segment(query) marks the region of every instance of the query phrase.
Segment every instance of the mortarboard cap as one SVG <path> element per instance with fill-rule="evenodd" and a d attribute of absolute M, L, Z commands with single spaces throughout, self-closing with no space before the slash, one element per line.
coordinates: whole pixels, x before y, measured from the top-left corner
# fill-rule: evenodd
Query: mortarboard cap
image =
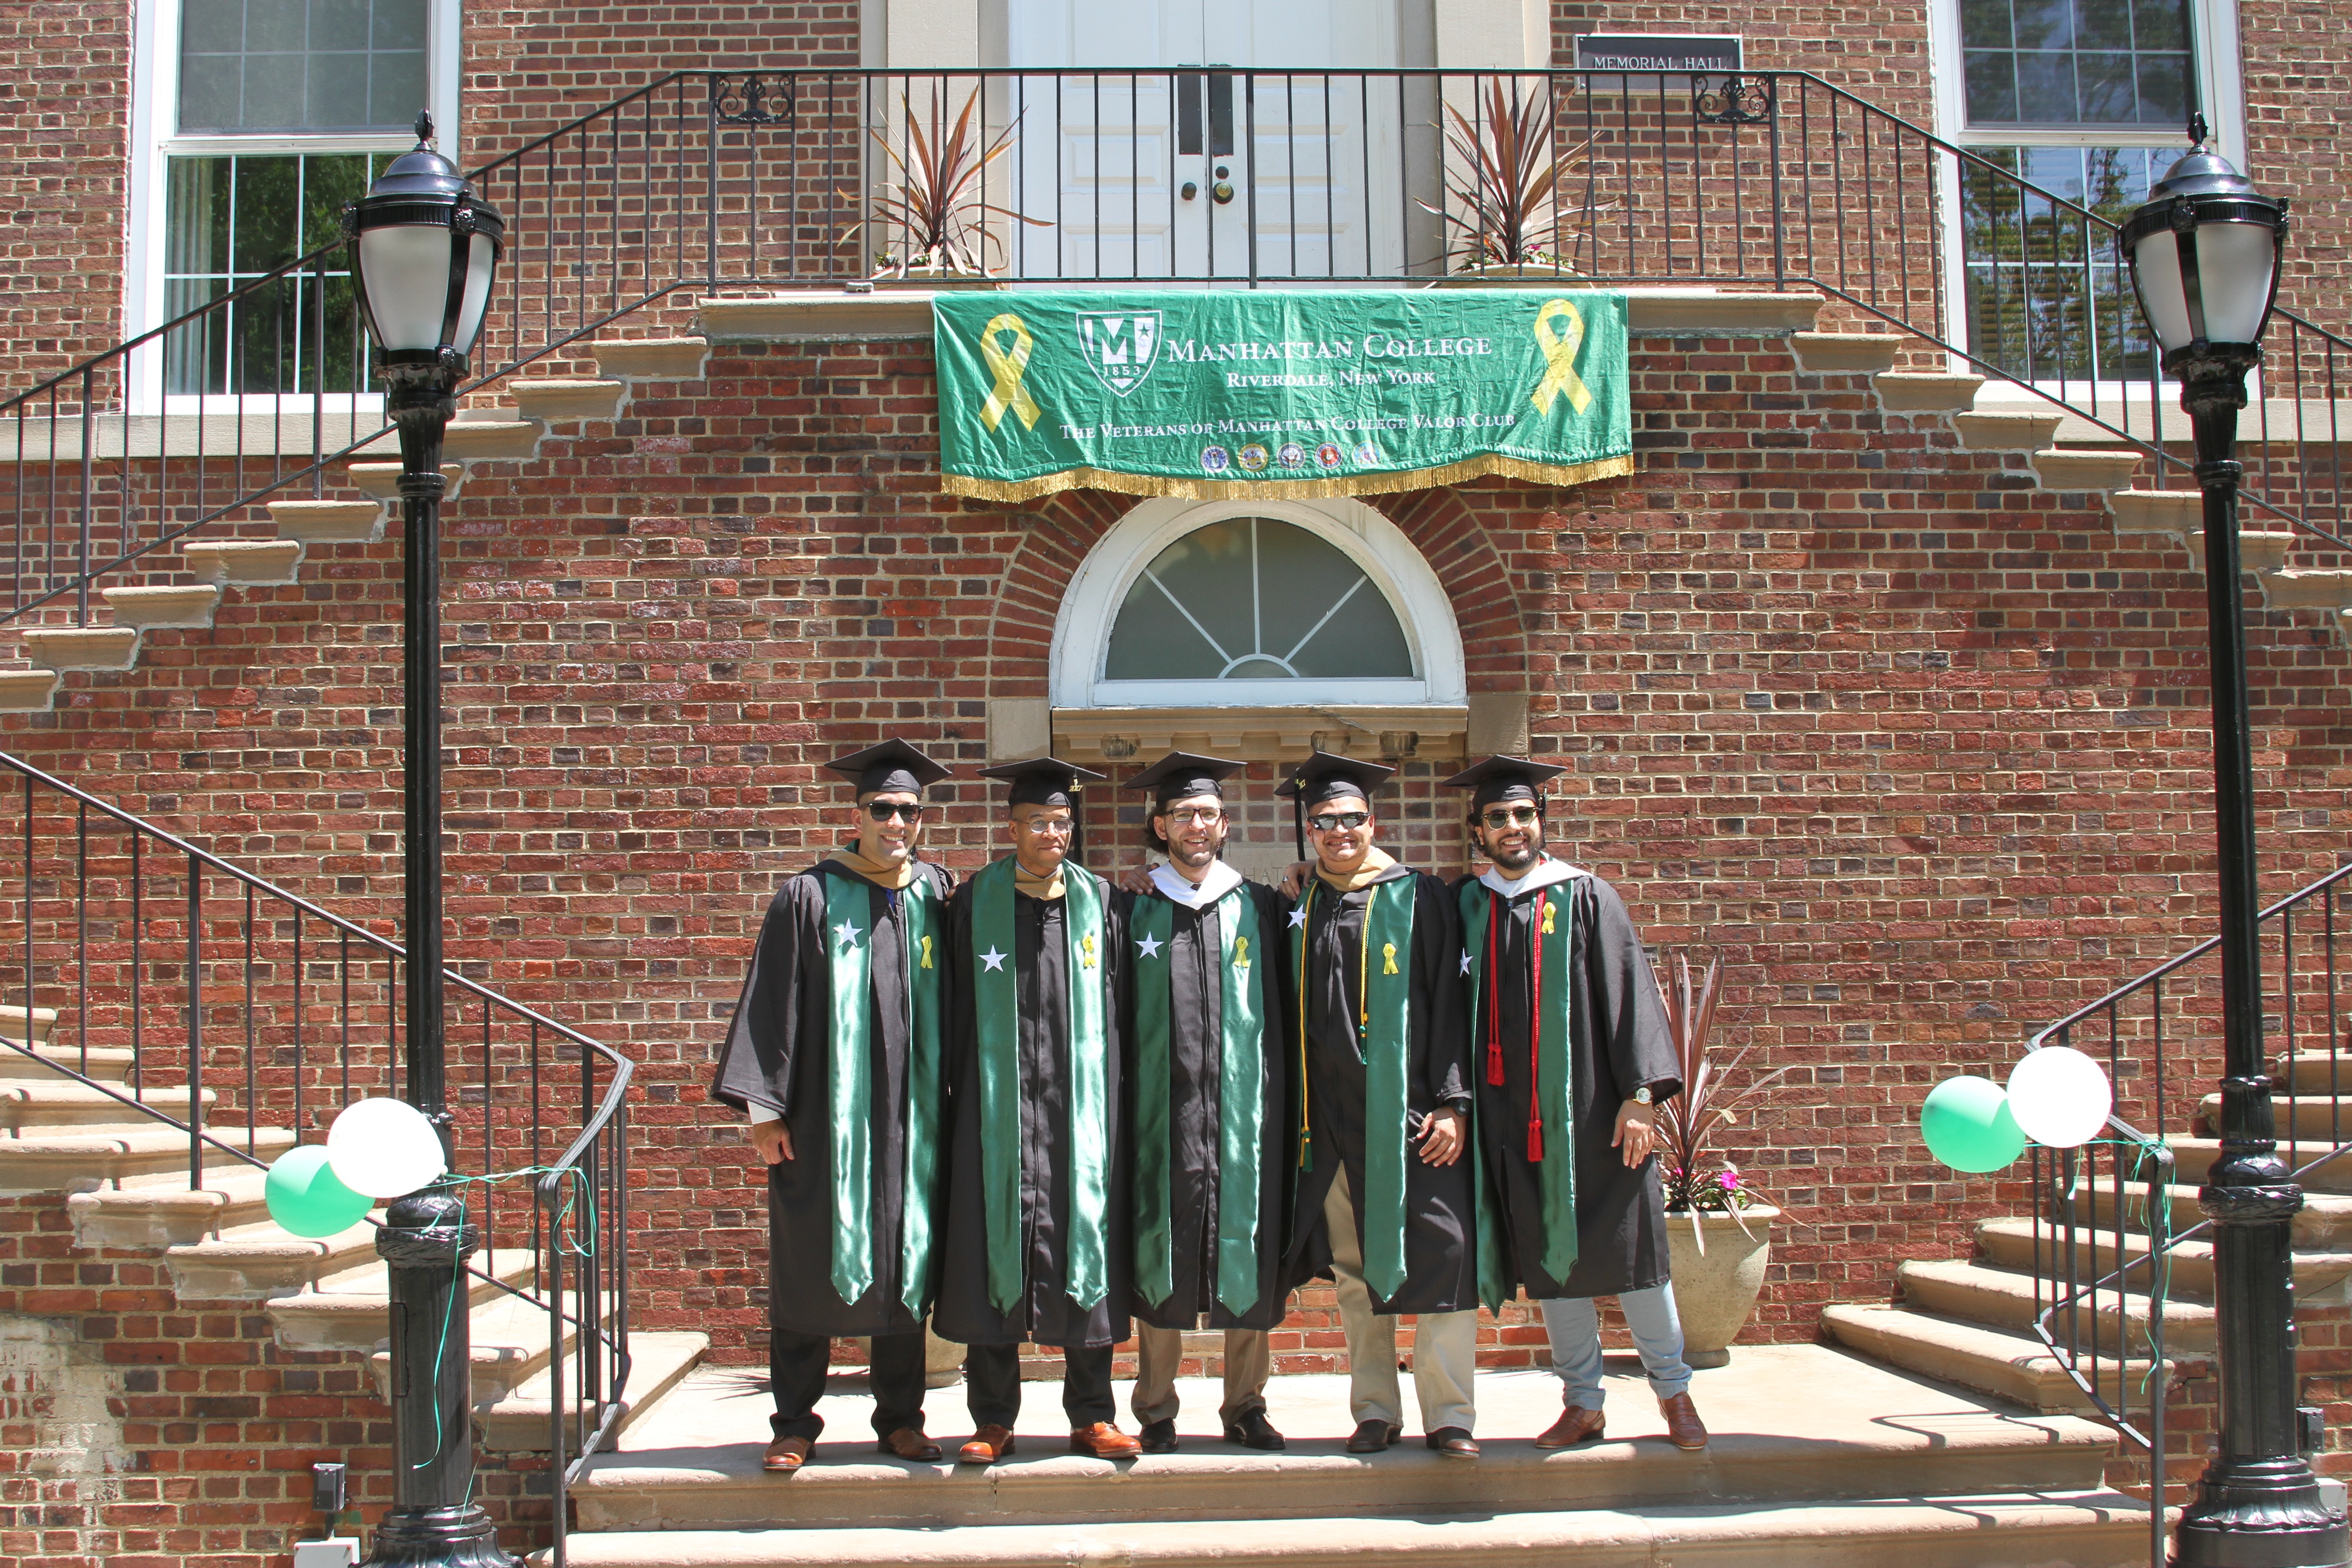
<path fill-rule="evenodd" d="M 1370 801 L 1373 791 L 1398 771 L 1380 763 L 1338 756 L 1318 750 L 1286 770 L 1287 776 L 1276 789 L 1277 796 L 1297 800 L 1305 807 L 1311 807 L 1334 798 L 1353 795 Z"/>
<path fill-rule="evenodd" d="M 1175 800 L 1207 795 L 1222 798 L 1221 782 L 1245 768 L 1246 763 L 1173 751 L 1129 780 L 1124 787 L 1131 790 L 1153 792 L 1156 804 L 1163 806 Z"/>
<path fill-rule="evenodd" d="M 1446 787 L 1474 790 L 1472 807 L 1474 814 L 1495 803 L 1515 800 L 1539 801 L 1542 783 L 1569 771 L 1564 766 L 1515 757 L 1491 756 L 1443 782 Z"/>
<path fill-rule="evenodd" d="M 1083 783 L 1102 781 L 1107 775 L 1048 756 L 982 768 L 982 776 L 1010 781 L 1009 805 L 1075 805 L 1072 795 Z"/>
<path fill-rule="evenodd" d="M 822 764 L 826 770 L 854 782 L 858 796 L 887 792 L 908 792 L 920 795 L 924 788 L 950 776 L 951 770 L 935 762 L 908 743 L 895 738 Z"/>

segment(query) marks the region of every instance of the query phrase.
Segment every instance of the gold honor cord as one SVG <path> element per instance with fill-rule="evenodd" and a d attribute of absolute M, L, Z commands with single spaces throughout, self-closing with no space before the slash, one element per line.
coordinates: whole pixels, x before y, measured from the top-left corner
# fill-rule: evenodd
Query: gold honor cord
<path fill-rule="evenodd" d="M 985 427 L 993 433 L 1008 410 L 1019 416 L 1025 429 L 1034 429 L 1043 411 L 1021 383 L 1034 348 L 1034 341 L 1021 317 L 1008 311 L 992 318 L 978 337 L 978 348 L 995 382 L 980 414 Z M 1009 354 L 999 348 L 995 341 L 999 331 L 1010 331 L 1014 343 Z"/>
<path fill-rule="evenodd" d="M 1586 330 L 1581 315 L 1568 299 L 1553 299 L 1539 309 L 1533 330 L 1547 362 L 1547 373 L 1530 398 L 1539 412 L 1548 416 L 1557 396 L 1565 393 L 1574 412 L 1581 416 L 1593 403 L 1592 394 L 1574 370 L 1574 361 Z M 1555 334 L 1549 322 L 1555 317 L 1563 319 L 1568 325 L 1565 333 Z"/>

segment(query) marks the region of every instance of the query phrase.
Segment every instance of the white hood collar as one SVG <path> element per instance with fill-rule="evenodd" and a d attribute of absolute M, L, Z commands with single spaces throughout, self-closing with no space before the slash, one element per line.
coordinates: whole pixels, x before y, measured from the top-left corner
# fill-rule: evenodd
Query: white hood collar
<path fill-rule="evenodd" d="M 1480 883 L 1506 899 L 1513 899 L 1539 889 L 1591 875 L 1586 868 L 1563 861 L 1546 854 L 1526 875 L 1516 880 L 1505 879 L 1492 863 L 1478 877 Z"/>
<path fill-rule="evenodd" d="M 1187 908 L 1206 909 L 1243 884 L 1244 878 L 1220 858 L 1212 864 L 1202 882 L 1196 887 L 1169 864 L 1163 863 L 1154 868 L 1150 877 L 1154 887 L 1171 900 Z"/>

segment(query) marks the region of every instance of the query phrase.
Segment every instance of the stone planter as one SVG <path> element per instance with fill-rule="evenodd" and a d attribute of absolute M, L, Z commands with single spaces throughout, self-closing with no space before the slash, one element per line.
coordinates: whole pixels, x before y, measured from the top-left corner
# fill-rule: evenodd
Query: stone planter
<path fill-rule="evenodd" d="M 985 291 L 1003 290 L 1008 287 L 1005 280 L 992 276 L 966 274 L 910 271 L 902 277 L 894 271 L 877 275 L 869 280 L 876 289 L 918 289 L 927 291 Z"/>
<path fill-rule="evenodd" d="M 1446 274 L 1436 280 L 1439 287 L 1460 288 L 1492 287 L 1570 287 L 1581 282 L 1580 275 L 1568 264 L 1529 263 L 1526 264 L 1490 264 Z"/>
<path fill-rule="evenodd" d="M 1769 1226 L 1781 1211 L 1761 1205 L 1745 1210 L 1738 1220 L 1722 1213 L 1701 1213 L 1696 1217 L 1704 1233 L 1705 1251 L 1701 1252 L 1691 1213 L 1667 1213 L 1673 1288 L 1685 1342 L 1685 1360 L 1695 1368 L 1720 1367 L 1728 1362 L 1728 1348 L 1748 1321 L 1762 1289 L 1769 1253 Z"/>
<path fill-rule="evenodd" d="M 934 1332 L 927 1320 L 925 1326 L 927 1358 L 926 1388 L 939 1388 L 951 1386 L 961 1381 L 966 1351 L 966 1345 L 944 1340 Z"/>

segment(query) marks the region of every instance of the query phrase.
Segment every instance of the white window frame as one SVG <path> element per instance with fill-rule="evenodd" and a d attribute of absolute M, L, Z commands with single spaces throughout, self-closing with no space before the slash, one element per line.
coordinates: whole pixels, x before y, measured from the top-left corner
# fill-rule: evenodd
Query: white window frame
<path fill-rule="evenodd" d="M 1373 508 L 1345 497 L 1307 501 L 1249 499 L 1204 502 L 1162 497 L 1139 504 L 1115 524 L 1081 564 L 1062 601 L 1055 626 L 1051 659 L 1052 703 L 1061 709 L 1182 707 L 1293 708 L 1307 705 L 1402 706 L 1458 704 L 1467 701 L 1464 649 L 1450 599 L 1431 566 L 1402 531 Z M 1297 525 L 1339 550 L 1385 596 L 1399 618 L 1417 675 L 1412 679 L 1108 681 L 1103 678 L 1114 621 L 1132 584 L 1163 549 L 1186 534 L 1217 521 L 1247 517 L 1267 518 Z"/>
<path fill-rule="evenodd" d="M 1937 134 L 1949 143 L 1967 148 L 2007 148 L 2021 146 L 2172 148 L 2186 153 L 2185 127 L 2118 127 L 2075 131 L 2021 128 L 1970 129 L 1967 124 L 1960 12 L 1963 0 L 1929 0 L 1931 73 Z M 2238 30 L 2237 0 L 2187 0 L 2192 26 L 2191 47 L 2198 96 L 2216 149 L 2241 169 L 2245 167 L 2243 84 Z M 1962 229 L 1961 170 L 1958 160 L 1944 154 L 1938 198 L 1946 242 L 1943 260 L 1948 329 L 1958 348 L 1971 350 Z M 2024 386 L 1989 379 L 1979 403 L 2007 398 L 2040 402 Z M 2087 394 L 2095 384 L 2103 400 L 2118 393 L 2125 383 L 2070 378 L 2066 385 Z M 1978 374 L 1971 363 L 1956 357 L 1950 367 L 1958 373 Z M 2055 391 L 2055 379 L 2035 384 Z"/>
<path fill-rule="evenodd" d="M 123 294 L 124 339 L 132 338 L 164 323 L 167 184 L 166 163 L 173 156 L 404 152 L 414 143 L 409 134 L 182 134 L 177 132 L 178 56 L 182 29 L 183 0 L 152 0 L 135 7 L 129 196 L 126 211 Z M 463 0 L 427 0 L 427 93 L 441 152 L 462 167 L 458 139 Z M 313 402 L 308 395 L 280 397 L 237 395 L 163 396 L 160 343 L 134 353 L 126 391 L 131 412 L 180 414 L 268 412 L 270 405 L 309 413 Z M 334 395 L 323 400 L 329 409 L 367 413 L 382 408 L 381 394 Z"/>

